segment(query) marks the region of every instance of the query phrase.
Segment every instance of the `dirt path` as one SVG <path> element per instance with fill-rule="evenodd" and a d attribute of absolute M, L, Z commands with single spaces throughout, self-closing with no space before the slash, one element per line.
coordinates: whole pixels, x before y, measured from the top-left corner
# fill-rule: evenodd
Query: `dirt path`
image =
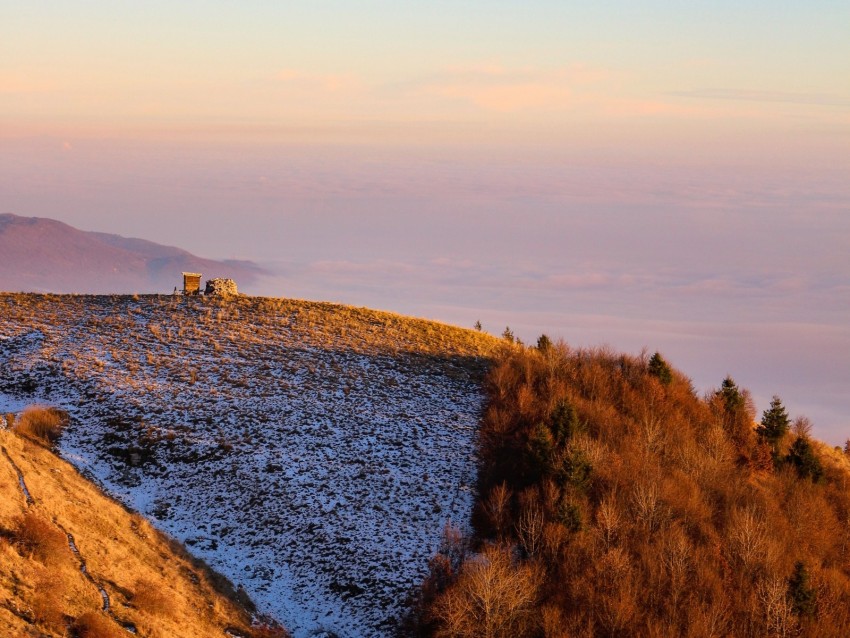
<path fill-rule="evenodd" d="M 35 501 L 28 489 L 25 482 L 23 474 L 19 468 L 12 459 L 4 446 L 0 446 L 0 450 L 17 474 L 19 485 L 25 498 L 27 507 L 34 505 Z"/>

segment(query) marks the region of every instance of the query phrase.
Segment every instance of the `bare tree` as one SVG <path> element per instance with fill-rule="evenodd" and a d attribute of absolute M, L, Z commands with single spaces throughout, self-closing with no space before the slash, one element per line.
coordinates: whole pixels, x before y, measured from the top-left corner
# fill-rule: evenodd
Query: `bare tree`
<path fill-rule="evenodd" d="M 687 585 L 687 577 L 691 567 L 693 548 L 686 534 L 678 524 L 667 528 L 661 547 L 661 555 L 662 563 L 670 581 L 670 606 L 673 611 L 677 610 L 680 598 Z"/>
<path fill-rule="evenodd" d="M 491 489 L 484 505 L 484 510 L 491 524 L 496 532 L 497 538 L 503 538 L 508 524 L 509 510 L 511 495 L 511 490 L 507 487 L 505 481 Z"/>
<path fill-rule="evenodd" d="M 605 549 L 610 549 L 615 543 L 619 535 L 622 519 L 618 506 L 613 497 L 610 494 L 602 499 L 596 514 L 597 530 L 600 539 L 603 543 Z"/>
<path fill-rule="evenodd" d="M 804 416 L 798 416 L 792 424 L 792 431 L 797 438 L 809 438 L 813 426 L 811 420 Z"/>
<path fill-rule="evenodd" d="M 796 624 L 793 615 L 792 605 L 787 595 L 787 581 L 777 576 L 759 579 L 756 590 L 764 620 L 765 626 L 771 636 L 778 638 L 785 638 L 793 634 Z"/>
<path fill-rule="evenodd" d="M 733 511 L 728 528 L 728 536 L 732 557 L 738 561 L 742 566 L 748 569 L 765 553 L 766 541 L 766 526 L 762 516 L 752 507 L 738 508 Z"/>
<path fill-rule="evenodd" d="M 529 503 L 523 510 L 516 525 L 516 532 L 521 546 L 525 551 L 529 557 L 534 557 L 540 549 L 543 538 L 544 516 L 540 507 L 535 503 Z"/>
<path fill-rule="evenodd" d="M 649 479 L 637 481 L 632 491 L 631 503 L 635 518 L 642 524 L 648 533 L 653 533 L 658 529 L 662 519 L 662 515 L 660 499 L 660 490 L 657 481 Z"/>
<path fill-rule="evenodd" d="M 462 567 L 456 586 L 448 590 L 438 598 L 433 608 L 433 615 L 438 624 L 437 636 L 456 638 L 511 638 L 526 635 L 529 631 L 532 610 L 541 577 L 534 568 L 526 564 L 516 564 L 511 548 L 490 546 L 483 553 L 467 560 Z"/>

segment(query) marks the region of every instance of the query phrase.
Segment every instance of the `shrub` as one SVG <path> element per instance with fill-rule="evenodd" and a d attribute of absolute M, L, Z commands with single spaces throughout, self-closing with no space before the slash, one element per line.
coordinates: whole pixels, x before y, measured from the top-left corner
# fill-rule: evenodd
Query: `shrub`
<path fill-rule="evenodd" d="M 21 555 L 34 558 L 45 564 L 53 562 L 60 558 L 68 548 L 67 537 L 48 521 L 31 511 L 29 511 L 17 519 L 13 533 L 13 542 Z"/>
<path fill-rule="evenodd" d="M 62 430 L 67 424 L 69 419 L 66 412 L 52 407 L 34 406 L 27 408 L 15 424 L 15 431 L 22 435 L 52 447 L 58 439 Z"/>
<path fill-rule="evenodd" d="M 289 633 L 281 626 L 272 624 L 264 623 L 254 627 L 251 631 L 252 638 L 289 638 Z"/>
<path fill-rule="evenodd" d="M 76 638 L 117 638 L 121 635 L 116 626 L 108 617 L 101 613 L 95 612 L 86 612 L 77 618 L 71 626 L 72 635 Z"/>
<path fill-rule="evenodd" d="M 166 590 L 160 585 L 152 581 L 141 579 L 136 581 L 132 601 L 133 605 L 140 610 L 157 617 L 170 616 L 174 614 L 174 604 L 173 600 Z"/>
<path fill-rule="evenodd" d="M 35 621 L 42 626 L 63 636 L 65 631 L 64 600 L 66 589 L 62 579 L 57 579 L 51 572 L 47 573 L 35 582 L 35 590 L 31 602 L 31 608 Z"/>

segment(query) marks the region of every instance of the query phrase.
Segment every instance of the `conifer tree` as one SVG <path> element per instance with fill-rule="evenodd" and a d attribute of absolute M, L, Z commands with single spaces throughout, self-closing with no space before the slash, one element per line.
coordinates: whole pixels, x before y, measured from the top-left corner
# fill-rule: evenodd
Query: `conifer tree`
<path fill-rule="evenodd" d="M 823 475 L 823 469 L 819 459 L 814 451 L 808 438 L 803 436 L 798 436 L 792 445 L 786 458 L 788 463 L 794 466 L 801 478 L 809 478 L 817 484 Z"/>
<path fill-rule="evenodd" d="M 557 444 L 562 445 L 569 441 L 579 428 L 579 423 L 577 414 L 575 410 L 567 401 L 561 400 L 555 406 L 550 416 L 549 423 L 550 430 Z"/>
<path fill-rule="evenodd" d="M 669 385 L 672 381 L 672 372 L 670 367 L 659 352 L 655 352 L 649 360 L 648 370 L 651 375 L 659 379 L 660 382 L 664 385 Z"/>
<path fill-rule="evenodd" d="M 779 397 L 774 395 L 769 408 L 763 414 L 761 422 L 756 431 L 758 435 L 768 442 L 773 448 L 775 453 L 778 449 L 778 445 L 789 430 L 790 424 L 790 420 L 786 411 Z"/>
<path fill-rule="evenodd" d="M 745 400 L 737 385 L 731 376 L 727 376 L 723 381 L 719 393 L 724 398 L 724 407 L 728 413 L 733 413 L 741 409 L 745 406 Z"/>
<path fill-rule="evenodd" d="M 789 580 L 788 593 L 794 613 L 801 617 L 814 615 L 816 607 L 816 592 L 809 582 L 809 574 L 803 562 L 798 561 L 795 565 L 794 572 Z"/>

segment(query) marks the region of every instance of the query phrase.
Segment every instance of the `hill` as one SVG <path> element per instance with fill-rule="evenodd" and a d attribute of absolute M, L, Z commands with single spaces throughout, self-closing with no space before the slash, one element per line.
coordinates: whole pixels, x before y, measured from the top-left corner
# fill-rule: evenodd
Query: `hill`
<path fill-rule="evenodd" d="M 167 292 L 181 285 L 180 272 L 202 272 L 209 277 L 229 277 L 244 285 L 249 284 L 265 271 L 250 262 L 221 262 L 198 257 L 184 250 L 143 240 L 102 233 L 81 231 L 61 222 L 45 218 L 29 218 L 0 213 L 0 254 L 4 255 L 0 269 L 0 290 L 66 293 L 109 293 L 123 291 L 150 292 Z"/>
<path fill-rule="evenodd" d="M 806 418 L 791 423 L 778 396 L 757 422 L 749 395 L 729 378 L 705 397 L 697 396 L 688 378 L 668 365 L 661 355 L 635 357 L 604 350 L 572 349 L 541 338 L 539 348 L 518 348 L 503 352 L 487 377 L 487 405 L 477 440 L 479 466 L 473 535 L 449 531 L 423 588 L 420 610 L 413 626 L 419 636 L 512 638 L 691 637 L 838 637 L 850 635 L 850 493 L 847 455 L 810 439 Z"/>
<path fill-rule="evenodd" d="M 144 518 L 128 511 L 104 495 L 70 465 L 28 439 L 0 429 L 0 635 L 12 638 L 77 636 L 105 638 L 130 635 L 182 638 L 255 635 L 247 611 L 235 601 L 236 593 L 230 584 L 187 554 L 182 547 L 153 528 Z"/>
<path fill-rule="evenodd" d="M 271 613 L 298 637 L 325 633 L 339 636 L 390 635 L 424 576 L 445 522 L 469 520 L 475 476 L 474 437 L 483 404 L 482 379 L 489 360 L 503 342 L 482 333 L 366 309 L 291 300 L 241 297 L 227 301 L 177 296 L 69 296 L 0 294 L 0 410 L 3 398 L 54 404 L 68 411 L 72 420 L 57 444 L 62 455 L 124 502 L 145 515 L 247 591 L 262 611 Z"/>

